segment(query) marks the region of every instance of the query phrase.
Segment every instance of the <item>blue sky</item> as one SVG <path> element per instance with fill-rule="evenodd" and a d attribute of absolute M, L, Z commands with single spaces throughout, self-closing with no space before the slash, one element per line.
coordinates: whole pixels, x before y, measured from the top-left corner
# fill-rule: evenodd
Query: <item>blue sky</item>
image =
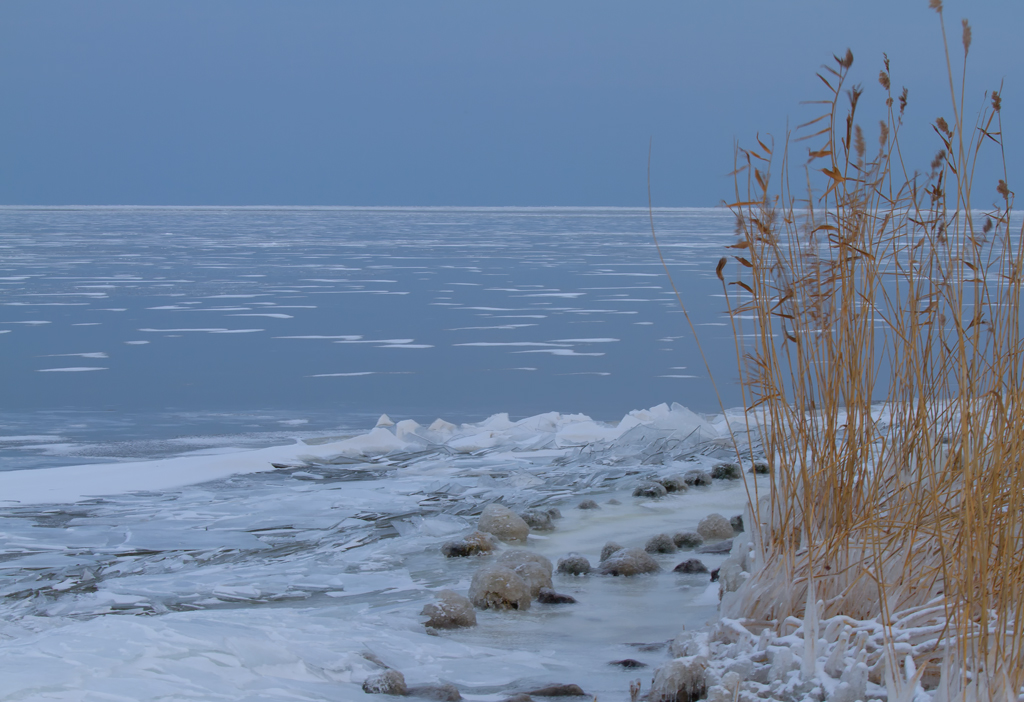
<path fill-rule="evenodd" d="M 938 18 L 925 1 L 841 3 L 828 1 L 642 2 L 322 1 L 4 0 L 0 16 L 0 204 L 375 205 L 645 205 L 648 142 L 653 139 L 653 192 L 656 206 L 712 206 L 730 197 L 733 142 L 752 143 L 757 132 L 783 138 L 787 129 L 813 113 L 799 102 L 825 96 L 814 73 L 834 52 L 855 51 L 854 80 L 865 83 L 865 115 L 884 98 L 876 80 L 883 50 L 889 53 L 894 85 L 910 87 L 905 147 L 909 158 L 923 170 L 939 145 L 927 124 L 950 111 Z M 946 2 L 946 19 L 958 72 L 961 16 L 968 15 L 975 31 L 968 72 L 968 105 L 980 108 L 984 92 L 1003 81 L 1009 157 L 1015 164 L 1024 161 L 1024 130 L 1012 130 L 1024 112 L 1024 52 L 1020 48 L 1024 2 L 994 0 L 986 3 Z"/>

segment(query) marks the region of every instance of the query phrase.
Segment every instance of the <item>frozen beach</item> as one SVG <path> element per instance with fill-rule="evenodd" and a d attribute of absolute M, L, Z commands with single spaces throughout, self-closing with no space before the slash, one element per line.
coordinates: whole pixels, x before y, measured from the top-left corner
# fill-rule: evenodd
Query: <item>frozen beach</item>
<path fill-rule="evenodd" d="M 5 699 L 276 699 L 361 700 L 361 684 L 383 664 L 400 670 L 410 685 L 449 683 L 467 699 L 498 700 L 553 683 L 576 684 L 602 700 L 628 699 L 629 683 L 669 659 L 667 644 L 682 628 L 698 629 L 715 616 L 719 589 L 706 575 L 671 572 L 694 553 L 654 554 L 663 572 L 632 577 L 554 574 L 553 588 L 578 600 L 570 605 L 536 605 L 524 612 L 478 611 L 478 625 L 462 631 L 428 632 L 420 612 L 442 588 L 465 594 L 475 571 L 513 547 L 502 545 L 494 554 L 445 559 L 440 546 L 472 531 L 483 507 L 496 501 L 517 510 L 558 507 L 554 531 L 533 531 L 524 547 L 554 561 L 577 552 L 596 565 L 605 542 L 641 547 L 656 534 L 693 530 L 708 513 L 737 514 L 746 498 L 740 480 L 720 480 L 657 498 L 633 497 L 636 486 L 693 470 L 709 471 L 731 452 L 722 440 L 724 424 L 709 422 L 684 408 L 663 405 L 608 424 L 552 413 L 513 422 L 501 414 L 475 425 L 422 427 L 411 421 L 380 425 L 355 437 L 222 455 L 188 456 L 157 461 L 0 472 L 4 542 L 0 695 Z M 699 554 L 709 568 L 720 566 L 726 554 Z M 627 658 L 651 666 L 641 671 L 611 664 Z M 589 498 L 597 509 L 576 508 Z M 212 482 L 186 484 L 206 474 Z"/>

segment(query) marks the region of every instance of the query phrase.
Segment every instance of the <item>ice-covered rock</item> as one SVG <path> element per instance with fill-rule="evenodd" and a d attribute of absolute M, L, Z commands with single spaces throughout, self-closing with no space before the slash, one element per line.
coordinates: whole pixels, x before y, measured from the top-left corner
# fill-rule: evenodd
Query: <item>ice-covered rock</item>
<path fill-rule="evenodd" d="M 547 510 L 533 509 L 528 509 L 518 514 L 526 523 L 531 528 L 540 531 L 550 531 L 554 529 L 551 515 Z"/>
<path fill-rule="evenodd" d="M 721 479 L 736 480 L 742 478 L 742 473 L 740 465 L 735 463 L 720 463 L 713 466 L 711 473 L 712 478 L 717 479 Z"/>
<path fill-rule="evenodd" d="M 573 575 L 585 575 L 591 573 L 591 565 L 588 559 L 581 555 L 577 554 L 570 554 L 566 557 L 560 558 L 557 563 L 557 572 L 562 574 Z"/>
<path fill-rule="evenodd" d="M 661 554 L 674 553 L 678 550 L 672 537 L 668 534 L 659 534 L 652 537 L 646 542 L 644 550 L 649 553 L 657 553 Z"/>
<path fill-rule="evenodd" d="M 362 685 L 363 691 L 369 694 L 383 694 L 403 696 L 407 693 L 407 688 L 404 677 L 401 672 L 393 669 L 388 669 L 379 673 L 372 675 L 365 680 Z"/>
<path fill-rule="evenodd" d="M 469 627 L 477 625 L 476 616 L 472 603 L 469 599 L 450 590 L 442 590 L 436 593 L 437 602 L 426 604 L 420 614 L 430 617 L 424 625 L 436 629 L 448 629 Z"/>
<path fill-rule="evenodd" d="M 671 475 L 669 476 L 656 479 L 656 481 L 664 487 L 668 493 L 683 492 L 687 491 L 688 487 L 682 475 Z"/>
<path fill-rule="evenodd" d="M 624 548 L 623 546 L 613 541 L 608 541 L 603 547 L 600 556 L 600 562 L 606 561 L 610 556 Z"/>
<path fill-rule="evenodd" d="M 707 660 L 702 656 L 692 656 L 672 660 L 657 669 L 652 682 L 649 697 L 650 702 L 694 702 L 704 697 L 707 690 L 707 682 L 706 678 Z"/>
<path fill-rule="evenodd" d="M 697 531 L 704 539 L 710 541 L 728 539 L 734 537 L 734 530 L 728 519 L 717 513 L 712 513 L 701 519 L 698 524 Z"/>
<path fill-rule="evenodd" d="M 515 573 L 519 575 L 526 583 L 529 588 L 530 594 L 532 598 L 537 598 L 542 589 L 549 589 L 553 586 L 550 569 L 536 562 L 527 562 L 519 565 L 514 568 Z"/>
<path fill-rule="evenodd" d="M 683 475 L 684 482 L 689 486 L 708 486 L 712 485 L 713 481 L 711 474 L 704 470 L 700 469 L 691 469 Z"/>
<path fill-rule="evenodd" d="M 495 547 L 494 541 L 490 535 L 484 532 L 476 531 L 462 539 L 449 541 L 444 543 L 441 548 L 442 553 L 447 557 L 464 557 L 492 551 Z"/>
<path fill-rule="evenodd" d="M 589 510 L 600 509 L 599 505 L 595 501 L 591 499 L 585 499 L 578 504 L 576 508 L 583 510 Z"/>
<path fill-rule="evenodd" d="M 469 598 L 475 606 L 481 609 L 514 610 L 526 610 L 530 608 L 531 596 L 529 587 L 522 577 L 513 570 L 503 566 L 495 565 L 480 569 L 474 574 L 469 591 Z"/>
<path fill-rule="evenodd" d="M 484 508 L 479 520 L 478 529 L 491 534 L 503 541 L 511 543 L 525 543 L 529 533 L 529 526 L 521 517 L 508 508 L 499 504 L 493 503 Z"/>
<path fill-rule="evenodd" d="M 659 483 L 651 481 L 652 482 L 645 482 L 639 485 L 634 489 L 632 494 L 634 497 L 659 498 L 666 496 L 668 492 L 664 486 Z"/>
<path fill-rule="evenodd" d="M 660 566 L 650 555 L 640 548 L 625 548 L 615 552 L 600 564 L 599 571 L 603 575 L 622 576 L 630 576 L 657 572 L 661 570 Z"/>
<path fill-rule="evenodd" d="M 549 577 L 553 574 L 553 566 L 550 560 L 543 555 L 524 549 L 512 549 L 502 553 L 496 562 L 499 565 L 514 569 L 524 564 L 531 563 L 541 566 Z"/>
<path fill-rule="evenodd" d="M 701 546 L 705 540 L 699 533 L 692 531 L 682 531 L 673 535 L 673 540 L 677 548 L 695 548 Z"/>
<path fill-rule="evenodd" d="M 734 532 L 739 533 L 744 532 L 744 527 L 743 516 L 740 514 L 732 516 L 729 520 Z"/>

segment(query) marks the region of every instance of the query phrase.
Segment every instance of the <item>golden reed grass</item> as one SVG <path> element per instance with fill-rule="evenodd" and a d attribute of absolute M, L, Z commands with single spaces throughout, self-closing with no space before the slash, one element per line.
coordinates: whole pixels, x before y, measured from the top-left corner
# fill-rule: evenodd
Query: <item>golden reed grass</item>
<path fill-rule="evenodd" d="M 922 680 L 938 699 L 1017 700 L 1024 681 L 1024 356 L 1020 325 L 1024 233 L 1011 225 L 1013 195 L 1007 185 L 999 92 L 991 92 L 972 125 L 965 122 L 965 76 L 953 73 L 940 0 L 930 0 L 942 26 L 952 112 L 932 125 L 941 147 L 927 174 L 908 171 L 899 147 L 908 90 L 893 93 L 887 57 L 878 78 L 886 96 L 876 146 L 870 147 L 856 116 L 863 89 L 846 85 L 854 57 L 849 51 L 819 73 L 828 93 L 820 116 L 801 127 L 777 154 L 769 139 L 737 152 L 735 216 L 738 236 L 728 281 L 725 258 L 718 268 L 740 340 L 743 324 L 754 324 L 753 341 L 743 346 L 740 370 L 749 416 L 760 417 L 758 432 L 771 468 L 770 488 L 750 487 L 755 570 L 729 601 L 727 615 L 780 624 L 790 616 L 878 621 L 882 633 L 876 654 L 911 692 Z M 987 149 L 1003 167 L 997 173 L 975 174 Z M 797 143 L 809 144 L 807 165 L 796 166 L 789 155 Z M 961 27 L 964 65 L 972 42 L 966 19 Z"/>

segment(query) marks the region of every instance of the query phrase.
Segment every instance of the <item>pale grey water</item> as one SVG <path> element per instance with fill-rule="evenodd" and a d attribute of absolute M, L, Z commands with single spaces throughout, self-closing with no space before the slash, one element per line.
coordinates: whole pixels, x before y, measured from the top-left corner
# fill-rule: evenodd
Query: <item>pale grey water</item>
<path fill-rule="evenodd" d="M 153 456 L 220 444 L 273 443 L 286 437 L 367 428 L 383 412 L 428 423 L 438 416 L 453 421 L 475 421 L 495 412 L 509 412 L 513 418 L 554 410 L 614 421 L 630 410 L 675 400 L 697 411 L 718 411 L 717 401 L 652 242 L 647 211 L 643 209 L 65 208 L 0 208 L 0 438 L 0 468 L 15 469 L 112 457 Z M 714 265 L 732 239 L 732 215 L 717 209 L 656 210 L 654 219 L 672 272 L 708 352 L 727 407 L 740 405 L 731 333 L 727 325 Z"/>

